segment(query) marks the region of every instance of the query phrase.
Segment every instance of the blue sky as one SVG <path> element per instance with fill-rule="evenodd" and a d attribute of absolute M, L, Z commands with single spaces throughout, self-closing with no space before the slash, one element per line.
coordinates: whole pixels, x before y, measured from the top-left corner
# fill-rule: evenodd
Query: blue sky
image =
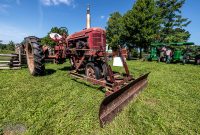
<path fill-rule="evenodd" d="M 123 14 L 128 10 L 131 9 L 133 4 L 135 0 L 0 0 L 0 40 L 3 40 L 5 42 L 12 40 L 16 42 L 22 42 L 23 38 L 30 35 L 34 35 L 40 37 L 45 36 L 50 29 L 54 26 L 60 27 L 64 26 L 68 28 L 70 34 L 71 33 L 84 29 L 86 24 L 86 12 L 87 4 L 91 4 L 92 24 L 93 27 L 97 26 L 100 27 L 105 28 L 107 20 L 111 12 L 118 11 Z M 190 31 L 191 35 L 190 41 L 200 44 L 200 15 L 198 15 L 200 12 L 199 8 L 200 4 L 200 0 L 186 0 L 186 4 L 184 6 L 182 10 L 183 16 L 189 18 L 192 22 L 186 29 Z"/>

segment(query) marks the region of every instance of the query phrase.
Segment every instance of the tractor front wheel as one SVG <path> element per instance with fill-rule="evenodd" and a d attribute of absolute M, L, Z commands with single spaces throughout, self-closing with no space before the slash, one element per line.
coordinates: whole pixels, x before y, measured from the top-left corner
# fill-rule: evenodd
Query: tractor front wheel
<path fill-rule="evenodd" d="M 101 75 L 99 67 L 97 66 L 93 63 L 88 63 L 85 68 L 85 73 L 87 77 L 95 79 L 100 79 L 101 77 Z"/>
<path fill-rule="evenodd" d="M 108 68 L 105 62 L 104 64 L 103 62 L 102 67 L 102 72 L 105 80 L 106 79 L 107 81 L 107 76 L 109 75 L 108 70 Z"/>

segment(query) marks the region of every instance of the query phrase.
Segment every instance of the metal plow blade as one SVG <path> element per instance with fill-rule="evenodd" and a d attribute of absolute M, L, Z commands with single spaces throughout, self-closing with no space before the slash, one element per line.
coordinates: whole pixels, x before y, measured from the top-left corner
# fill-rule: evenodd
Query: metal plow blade
<path fill-rule="evenodd" d="M 111 122 L 117 114 L 117 113 L 121 111 L 126 104 L 128 104 L 128 102 L 132 100 L 135 95 L 136 97 L 136 94 L 147 86 L 147 78 L 149 73 L 145 74 L 146 75 L 141 76 L 135 80 L 134 80 L 127 85 L 123 87 L 123 88 L 112 94 L 106 97 L 102 102 L 100 107 L 99 114 L 100 126 L 102 127 L 107 123 Z"/>

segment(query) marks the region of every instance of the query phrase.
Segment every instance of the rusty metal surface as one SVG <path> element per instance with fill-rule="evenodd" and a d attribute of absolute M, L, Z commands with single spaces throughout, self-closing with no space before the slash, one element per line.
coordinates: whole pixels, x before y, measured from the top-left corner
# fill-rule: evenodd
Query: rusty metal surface
<path fill-rule="evenodd" d="M 79 69 L 83 62 L 85 58 L 85 56 L 83 56 L 80 60 L 80 61 L 77 66 L 76 69 L 76 71 Z"/>
<path fill-rule="evenodd" d="M 136 94 L 147 86 L 147 78 L 149 73 L 146 74 L 140 77 L 135 80 L 134 80 L 125 86 L 121 89 L 106 97 L 105 98 L 102 102 L 99 110 L 99 114 L 100 126 L 102 127 L 107 123 L 111 122 L 114 118 L 123 108 Z"/>
<path fill-rule="evenodd" d="M 119 54 L 121 58 L 123 65 L 124 68 L 127 76 L 131 75 L 130 74 L 127 63 L 126 63 L 124 55 L 122 54 L 122 50 L 120 46 L 119 47 Z"/>
<path fill-rule="evenodd" d="M 87 77 L 87 76 L 79 74 L 79 73 L 74 72 L 70 72 L 70 75 L 76 78 L 82 79 L 92 83 L 93 84 L 99 85 L 106 88 L 107 87 L 109 87 L 111 85 L 113 85 L 108 83 L 103 79 L 104 80 L 101 79 L 99 80 Z"/>

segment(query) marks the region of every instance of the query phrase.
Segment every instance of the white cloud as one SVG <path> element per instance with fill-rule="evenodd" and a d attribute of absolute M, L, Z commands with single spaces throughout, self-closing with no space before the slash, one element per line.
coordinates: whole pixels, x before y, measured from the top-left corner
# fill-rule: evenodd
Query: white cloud
<path fill-rule="evenodd" d="M 73 2 L 75 1 L 73 0 L 41 0 L 42 4 L 48 6 L 58 5 L 63 4 L 70 6 L 70 5 L 74 6 Z"/>
<path fill-rule="evenodd" d="M 103 15 L 99 17 L 102 19 L 104 19 L 106 17 Z"/>
<path fill-rule="evenodd" d="M 28 34 L 23 30 L 14 26 L 6 24 L 0 24 L 0 31 L 1 29 L 0 34 L 0 40 L 4 41 L 3 42 L 3 43 L 7 43 L 12 40 L 13 41 L 16 43 L 21 43 L 19 42 L 23 41 L 24 37 L 26 37 L 31 34 Z"/>
<path fill-rule="evenodd" d="M 22 0 L 12 0 L 14 1 L 10 0 L 11 1 L 7 0 L 4 2 L 6 3 L 0 3 L 0 13 L 8 13 L 8 9 L 12 7 L 11 4 L 11 2 L 15 1 L 17 4 L 18 5 L 20 5 L 21 1 Z"/>

